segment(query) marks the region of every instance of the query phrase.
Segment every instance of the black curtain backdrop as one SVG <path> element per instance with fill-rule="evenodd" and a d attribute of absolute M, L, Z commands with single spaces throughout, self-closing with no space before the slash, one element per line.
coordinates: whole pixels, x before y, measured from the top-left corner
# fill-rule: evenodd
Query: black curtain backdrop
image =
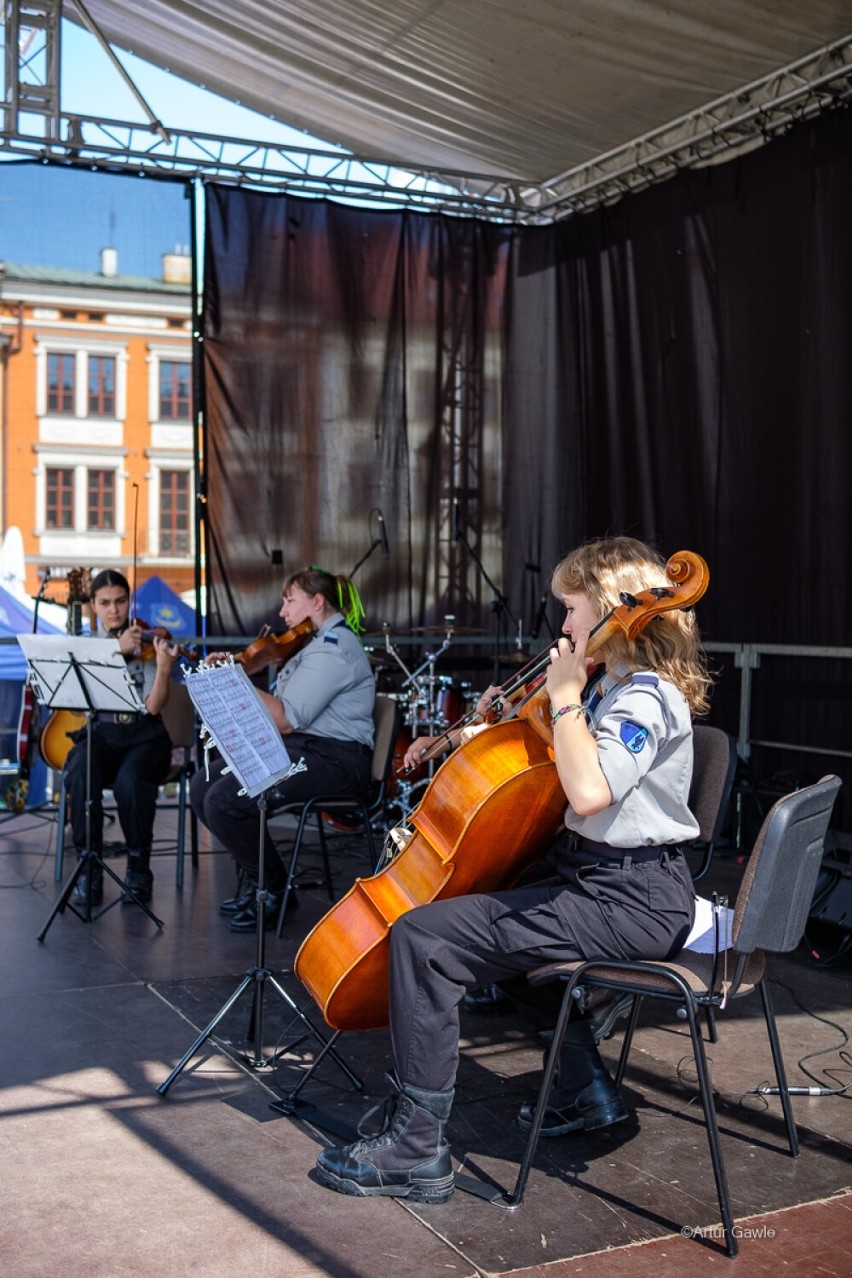
<path fill-rule="evenodd" d="M 852 298 L 852 115 L 828 113 L 739 160 L 682 175 L 609 208 L 547 227 L 503 227 L 441 216 L 366 210 L 216 186 L 208 188 L 203 345 L 205 410 L 203 479 L 208 520 L 210 622 L 214 633 L 249 633 L 274 615 L 282 574 L 310 562 L 347 572 L 376 536 L 374 508 L 382 509 L 392 542 L 388 559 L 377 549 L 357 572 L 372 630 L 387 621 L 397 633 L 454 614 L 458 623 L 488 631 L 494 626 L 494 587 L 505 597 L 504 629 L 551 633 L 561 620 L 555 600 L 542 612 L 549 572 L 566 549 L 590 536 L 624 531 L 653 541 L 667 554 L 686 547 L 706 557 L 713 579 L 698 612 L 707 640 L 817 646 L 850 644 L 849 513 Z M 766 657 L 756 677 L 753 737 L 848 750 L 852 672 L 844 662 L 808 661 Z M 801 782 L 846 765 L 833 756 L 757 750 L 758 775 L 787 770 Z M 736 733 L 739 675 L 722 656 L 713 719 Z"/>
<path fill-rule="evenodd" d="M 477 524 L 475 536 L 487 540 L 492 563 L 499 561 L 503 534 L 499 488 L 501 440 L 499 397 L 506 230 L 489 224 L 400 213 L 391 214 L 213 186 L 208 189 L 204 279 L 204 478 L 209 544 L 209 622 L 212 633 L 249 633 L 269 617 L 284 574 L 314 562 L 335 572 L 350 572 L 378 537 L 377 510 L 382 512 L 392 551 L 386 559 L 378 546 L 355 575 L 373 628 L 387 620 L 397 631 L 454 611 L 467 616 L 479 609 L 480 587 L 464 579 L 463 549 L 452 537 L 454 502 Z"/>

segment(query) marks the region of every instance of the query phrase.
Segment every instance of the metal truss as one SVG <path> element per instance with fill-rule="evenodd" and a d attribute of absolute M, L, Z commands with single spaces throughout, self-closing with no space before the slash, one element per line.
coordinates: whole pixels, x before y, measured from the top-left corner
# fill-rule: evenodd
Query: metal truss
<path fill-rule="evenodd" d="M 59 120 L 61 142 L 5 128 L 0 134 L 0 153 L 21 155 L 64 166 L 184 180 L 199 179 L 263 188 L 285 189 L 294 194 L 449 211 L 468 216 L 514 218 L 524 211 L 504 207 L 504 187 L 500 179 L 467 175 L 404 170 L 394 163 L 366 158 L 338 150 L 325 150 L 171 129 L 166 139 L 152 126 L 61 113 Z"/>
<path fill-rule="evenodd" d="M 142 124 L 65 113 L 61 111 L 59 74 L 60 0 L 3 0 L 6 42 L 0 154 L 24 156 L 59 165 L 182 180 L 198 179 L 285 190 L 295 194 L 448 212 L 503 222 L 546 223 L 594 208 L 661 181 L 683 169 L 721 161 L 761 144 L 799 122 L 852 98 L 852 35 L 605 154 L 536 185 L 499 175 L 410 168 L 398 160 L 369 158 L 334 148 L 320 149 L 164 128 L 137 93 L 149 122 Z"/>
<path fill-rule="evenodd" d="M 664 180 L 683 169 L 721 162 L 768 141 L 798 123 L 852 99 L 852 34 L 637 139 L 520 193 L 532 221 L 534 208 L 542 221 L 558 220 L 571 213 L 589 210 Z"/>

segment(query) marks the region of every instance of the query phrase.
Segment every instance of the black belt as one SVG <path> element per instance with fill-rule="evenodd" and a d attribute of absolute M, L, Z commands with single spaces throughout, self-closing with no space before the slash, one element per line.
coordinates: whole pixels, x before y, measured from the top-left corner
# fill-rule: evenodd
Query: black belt
<path fill-rule="evenodd" d="M 132 712 L 108 712 L 97 714 L 97 723 L 110 725 L 119 724 L 127 724 L 136 722 L 142 717 L 140 713 Z"/>
<path fill-rule="evenodd" d="M 577 834 L 571 834 L 571 848 L 614 864 L 622 863 L 627 860 L 633 863 L 644 863 L 661 860 L 663 856 L 674 857 L 680 853 L 680 844 L 656 845 L 645 845 L 633 848 L 616 848 L 604 843 L 594 841 Z"/>
<path fill-rule="evenodd" d="M 323 743 L 332 750 L 332 753 L 337 750 L 347 753 L 356 751 L 371 759 L 373 755 L 373 747 L 365 743 L 350 739 L 344 739 L 333 737 L 323 737 L 318 735 L 296 730 L 291 737 L 298 739 L 292 741 L 294 754 L 299 740 L 303 740 L 307 746 Z M 286 747 L 290 740 L 290 736 L 286 735 L 282 738 Z"/>

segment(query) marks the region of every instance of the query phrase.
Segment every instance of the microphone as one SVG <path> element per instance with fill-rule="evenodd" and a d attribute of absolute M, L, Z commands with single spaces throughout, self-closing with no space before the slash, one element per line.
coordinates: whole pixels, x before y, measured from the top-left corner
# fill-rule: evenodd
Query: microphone
<path fill-rule="evenodd" d="M 461 535 L 460 504 L 458 496 L 453 499 L 453 540 L 457 542 L 461 539 Z"/>
<path fill-rule="evenodd" d="M 386 528 L 383 516 L 380 510 L 376 510 L 379 529 L 379 536 L 381 543 L 382 553 L 385 558 L 389 557 L 389 542 Z"/>
<path fill-rule="evenodd" d="M 788 1095 L 795 1096 L 803 1095 L 806 1096 L 823 1096 L 837 1094 L 838 1089 L 825 1087 L 810 1087 L 788 1086 L 785 1090 Z M 761 1095 L 779 1095 L 781 1090 L 777 1087 L 763 1086 L 759 1086 L 756 1090 L 756 1094 Z"/>

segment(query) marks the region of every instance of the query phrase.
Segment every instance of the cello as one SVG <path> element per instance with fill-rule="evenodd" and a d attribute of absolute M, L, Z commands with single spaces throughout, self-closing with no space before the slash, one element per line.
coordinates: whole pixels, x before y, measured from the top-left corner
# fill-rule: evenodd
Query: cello
<path fill-rule="evenodd" d="M 512 715 L 474 735 L 449 756 L 432 778 L 420 804 L 407 820 L 412 832 L 399 853 L 371 878 L 359 878 L 306 937 L 295 958 L 294 971 L 321 1009 L 328 1025 L 337 1030 L 365 1030 L 386 1026 L 391 927 L 409 909 L 436 900 L 509 887 L 529 864 L 541 859 L 563 824 L 566 799 L 555 767 L 548 695 L 545 687 L 537 685 L 512 708 Z M 652 618 L 668 610 L 688 608 L 704 595 L 710 578 L 706 563 L 698 556 L 685 550 L 672 557 L 665 566 L 670 585 L 621 596 L 621 602 L 593 630 L 585 653 L 590 656 L 619 631 L 634 639 Z M 534 662 L 541 669 L 549 663 L 549 649 Z"/>

